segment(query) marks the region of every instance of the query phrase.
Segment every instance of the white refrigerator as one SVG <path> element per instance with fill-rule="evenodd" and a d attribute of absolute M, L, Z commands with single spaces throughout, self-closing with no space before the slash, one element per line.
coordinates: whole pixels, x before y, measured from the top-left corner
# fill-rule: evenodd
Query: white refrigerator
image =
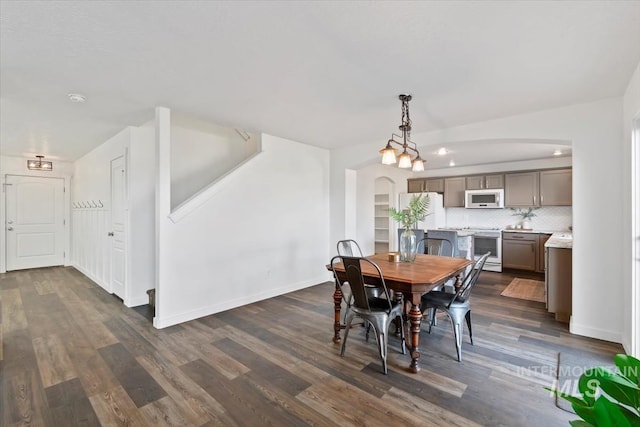
<path fill-rule="evenodd" d="M 417 229 L 425 230 L 444 228 L 446 224 L 445 210 L 443 206 L 443 195 L 435 192 L 429 192 L 429 201 L 430 199 L 428 214 L 425 219 L 425 220 L 418 223 Z M 414 195 L 418 195 L 420 193 L 399 193 L 398 205 L 398 209 L 402 210 L 408 206 L 409 202 Z"/>

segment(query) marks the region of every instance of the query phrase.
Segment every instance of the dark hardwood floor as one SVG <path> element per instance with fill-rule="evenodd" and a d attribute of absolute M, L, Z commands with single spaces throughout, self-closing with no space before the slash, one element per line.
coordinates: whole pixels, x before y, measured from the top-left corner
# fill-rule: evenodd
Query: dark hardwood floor
<path fill-rule="evenodd" d="M 567 325 L 555 322 L 543 304 L 499 296 L 513 275 L 483 272 L 472 296 L 474 345 L 470 346 L 465 328 L 462 363 L 458 363 L 450 323 L 443 317 L 430 335 L 423 331 L 421 338 L 421 373 L 407 373 L 410 357 L 399 352 L 399 341 L 392 335 L 389 344 L 389 375 L 383 376 L 374 338 L 366 343 L 361 326 L 351 330 L 345 357 L 339 357 L 339 346 L 333 343 L 333 283 L 328 283 L 161 330 L 153 329 L 145 311 L 127 308 L 73 268 L 47 268 L 0 274 L 0 361 L 1 425 L 87 426 L 106 425 L 161 426 L 363 425 L 460 426 L 566 426 L 575 416 L 555 407 L 553 398 L 542 388 L 553 383 L 559 351 L 609 356 L 622 351 L 619 345 L 568 334 Z"/>

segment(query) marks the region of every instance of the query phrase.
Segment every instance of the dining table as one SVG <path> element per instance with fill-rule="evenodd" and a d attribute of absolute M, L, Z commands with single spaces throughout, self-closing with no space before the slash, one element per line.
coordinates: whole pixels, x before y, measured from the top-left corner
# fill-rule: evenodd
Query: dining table
<path fill-rule="evenodd" d="M 410 350 L 411 360 L 409 368 L 411 372 L 416 373 L 420 371 L 419 360 L 420 356 L 419 347 L 419 336 L 421 328 L 422 313 L 420 309 L 420 304 L 422 295 L 445 283 L 450 279 L 462 275 L 466 269 L 473 261 L 463 258 L 421 254 L 417 254 L 414 262 L 400 262 L 385 253 L 365 257 L 377 264 L 381 271 L 383 279 L 387 288 L 394 291 L 397 299 L 412 304 L 407 316 L 409 324 L 410 336 L 408 346 Z M 343 263 L 335 263 L 334 268 L 338 278 L 333 296 L 334 306 L 334 332 L 333 343 L 341 342 L 340 332 L 342 328 L 340 320 L 340 315 L 343 296 L 340 284 L 346 279 Z M 362 273 L 366 283 L 374 285 L 378 285 L 380 281 L 379 276 L 375 268 L 367 263 L 362 263 Z M 330 263 L 326 268 L 331 271 Z"/>

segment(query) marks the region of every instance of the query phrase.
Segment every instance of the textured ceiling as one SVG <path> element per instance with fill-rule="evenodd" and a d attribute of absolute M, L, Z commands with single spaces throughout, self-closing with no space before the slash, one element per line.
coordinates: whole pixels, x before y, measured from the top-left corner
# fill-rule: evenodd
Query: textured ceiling
<path fill-rule="evenodd" d="M 128 125 L 139 125 L 153 118 L 154 106 L 163 106 L 216 123 L 279 136 L 327 148 L 387 139 L 400 123 L 399 92 L 414 94 L 410 105 L 414 133 L 622 95 L 640 57 L 640 2 L 545 2 L 340 2 L 86 1 L 0 1 L 0 142 L 3 155 L 44 153 L 47 157 L 75 160 Z M 66 99 L 69 92 L 85 93 L 88 102 L 74 105 Z"/>

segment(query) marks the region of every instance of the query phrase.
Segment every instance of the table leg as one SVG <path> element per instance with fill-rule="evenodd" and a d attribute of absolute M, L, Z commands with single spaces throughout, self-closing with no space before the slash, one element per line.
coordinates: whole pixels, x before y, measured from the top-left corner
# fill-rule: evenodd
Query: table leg
<path fill-rule="evenodd" d="M 340 286 L 336 286 L 335 291 L 333 295 L 334 305 L 334 333 L 333 342 L 338 344 L 341 340 L 340 334 L 341 326 L 340 320 L 341 312 L 341 304 L 343 296 L 341 291 Z"/>
<path fill-rule="evenodd" d="M 420 355 L 419 350 L 419 337 L 421 324 L 422 314 L 419 307 L 420 299 L 420 295 L 412 296 L 412 301 L 411 299 L 412 306 L 409 312 L 410 334 L 410 353 L 412 360 L 409 368 L 411 372 L 416 373 L 420 371 L 419 362 Z"/>

